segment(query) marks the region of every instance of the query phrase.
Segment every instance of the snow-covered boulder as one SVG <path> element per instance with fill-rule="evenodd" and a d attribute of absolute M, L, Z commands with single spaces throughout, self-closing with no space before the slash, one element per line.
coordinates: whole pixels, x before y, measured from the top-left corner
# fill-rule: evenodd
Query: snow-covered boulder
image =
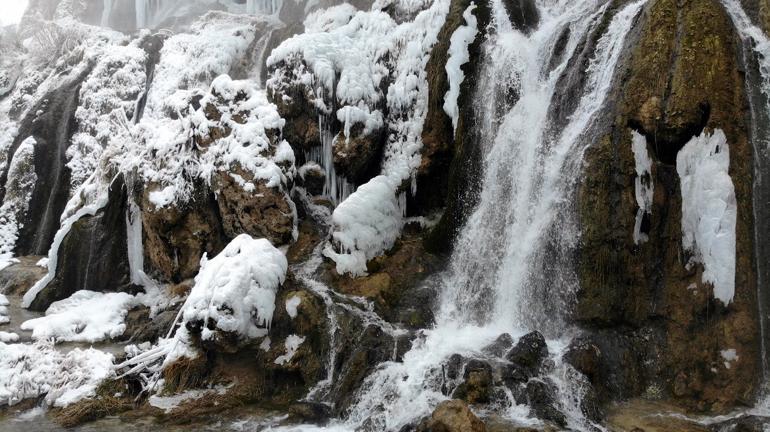
<path fill-rule="evenodd" d="M 272 321 L 275 308 L 276 293 L 285 280 L 288 264 L 285 256 L 266 239 L 255 239 L 243 233 L 231 241 L 220 254 L 210 259 L 204 256 L 201 261 L 201 271 L 195 279 L 195 285 L 182 308 L 182 318 L 186 328 L 190 333 L 197 334 L 205 341 L 215 340 L 218 333 L 235 335 L 244 339 L 250 339 L 266 335 Z"/>

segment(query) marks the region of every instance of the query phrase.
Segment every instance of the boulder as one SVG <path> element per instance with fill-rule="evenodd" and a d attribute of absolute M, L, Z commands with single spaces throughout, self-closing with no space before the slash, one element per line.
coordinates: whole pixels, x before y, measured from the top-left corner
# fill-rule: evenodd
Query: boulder
<path fill-rule="evenodd" d="M 177 203 L 158 208 L 149 199 L 150 192 L 162 189 L 157 185 L 147 185 L 141 198 L 145 261 L 146 271 L 161 281 L 178 283 L 195 276 L 198 272 L 200 259 L 204 252 L 213 257 L 222 250 L 227 242 L 218 213 L 218 205 L 214 196 L 203 183 L 196 185 L 192 198 L 184 203 Z"/>
<path fill-rule="evenodd" d="M 457 400 L 450 400 L 442 402 L 438 405 L 430 417 L 421 422 L 417 428 L 417 432 L 486 432 L 486 426 L 470 409 L 464 402 Z"/>
<path fill-rule="evenodd" d="M 484 353 L 498 357 L 504 357 L 507 352 L 513 347 L 514 341 L 511 335 L 507 333 L 503 333 L 493 342 L 482 350 Z"/>
<path fill-rule="evenodd" d="M 255 238 L 267 238 L 276 247 L 290 243 L 293 239 L 294 219 L 294 211 L 288 197 L 280 188 L 268 187 L 263 180 L 256 180 L 252 174 L 236 165 L 228 172 L 220 171 L 215 174 L 213 184 L 224 233 L 228 238 L 233 238 L 242 233 L 246 233 Z M 240 183 L 241 179 L 254 185 L 254 189 L 243 187 Z"/>
<path fill-rule="evenodd" d="M 486 362 L 474 359 L 468 362 L 465 366 L 463 374 L 464 381 L 454 390 L 452 397 L 455 399 L 460 399 L 472 404 L 487 403 L 491 401 L 492 392 L 494 383 L 493 380 L 492 367 Z"/>
<path fill-rule="evenodd" d="M 362 184 L 378 174 L 379 166 L 386 136 L 384 128 L 366 133 L 361 124 L 356 124 L 351 130 L 351 137 L 345 136 L 343 131 L 336 135 L 333 146 L 333 161 L 337 174 L 356 184 Z"/>
<path fill-rule="evenodd" d="M 527 402 L 533 415 L 539 419 L 552 422 L 562 427 L 566 426 L 566 416 L 559 410 L 559 405 L 556 386 L 548 379 L 531 379 L 526 386 L 526 392 Z"/>
<path fill-rule="evenodd" d="M 44 257 L 40 256 L 26 256 L 18 258 L 19 262 L 14 263 L 0 271 L 0 293 L 8 295 L 22 295 L 28 291 L 37 281 L 41 279 L 48 273 L 47 268 L 36 264 Z"/>
<path fill-rule="evenodd" d="M 508 361 L 522 368 L 531 376 L 536 376 L 545 359 L 548 357 L 548 351 L 545 339 L 539 332 L 535 331 L 520 338 L 514 347 L 507 353 L 506 358 Z"/>

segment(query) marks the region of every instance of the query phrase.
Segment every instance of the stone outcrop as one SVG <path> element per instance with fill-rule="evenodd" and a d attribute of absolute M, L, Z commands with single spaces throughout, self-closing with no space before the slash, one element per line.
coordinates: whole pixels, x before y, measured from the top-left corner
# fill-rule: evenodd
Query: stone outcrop
<path fill-rule="evenodd" d="M 437 406 L 432 415 L 418 426 L 417 431 L 420 432 L 486 432 L 486 426 L 470 409 L 466 404 L 458 400 L 451 400 L 443 402 Z"/>
<path fill-rule="evenodd" d="M 607 123 L 585 155 L 585 175 L 578 198 L 582 231 L 579 273 L 581 288 L 575 318 L 588 328 L 637 328 L 652 334 L 639 358 L 656 358 L 661 366 L 660 377 L 645 375 L 641 382 L 622 386 L 636 389 L 657 383 L 655 378 L 661 379 L 664 392 L 689 408 L 722 411 L 737 404 L 751 404 L 759 374 L 759 344 L 752 211 L 752 155 L 747 122 L 747 99 L 741 63 L 741 46 L 730 19 L 717 0 L 693 1 L 655 0 L 643 10 L 616 93 L 606 113 Z M 694 135 L 717 129 L 725 131 L 730 151 L 730 171 L 738 204 L 735 298 L 728 306 L 713 298 L 711 285 L 701 282 L 703 267 L 686 268 L 688 257 L 682 246 L 680 181 L 675 168 L 676 154 Z M 652 212 L 643 229 L 650 241 L 635 246 L 633 236 L 637 205 L 634 196 L 635 164 L 631 146 L 631 131 L 635 129 L 646 136 L 653 163 L 651 176 L 654 187 Z M 720 352 L 735 348 L 741 358 L 731 368 L 724 367 Z M 655 343 L 665 344 L 663 350 L 656 352 Z M 634 334 L 619 337 L 634 339 Z"/>
<path fill-rule="evenodd" d="M 256 238 L 267 238 L 276 246 L 288 244 L 293 240 L 294 216 L 294 211 L 287 196 L 280 189 L 268 187 L 264 182 L 254 180 L 252 175 L 236 165 L 228 172 L 219 171 L 215 174 L 214 185 L 216 193 L 216 201 L 221 217 L 224 234 L 229 238 L 233 238 L 242 233 L 246 233 Z M 252 182 L 256 189 L 247 191 L 235 180 L 231 173 L 238 175 L 247 182 Z"/>
<path fill-rule="evenodd" d="M 357 184 L 363 184 L 379 173 L 379 164 L 387 135 L 384 127 L 367 133 L 362 125 L 357 124 L 350 130 L 351 136 L 346 137 L 343 130 L 335 137 L 333 147 L 333 160 L 336 172 Z"/>
<path fill-rule="evenodd" d="M 217 210 L 218 206 L 213 194 L 202 183 L 195 190 L 194 196 L 187 202 L 157 209 L 149 200 L 149 194 L 155 189 L 151 186 L 146 188 L 142 197 L 142 205 L 143 238 L 146 271 L 160 280 L 177 283 L 195 276 L 198 272 L 200 259 L 204 252 L 211 256 L 218 254 L 225 247 L 226 239 Z"/>

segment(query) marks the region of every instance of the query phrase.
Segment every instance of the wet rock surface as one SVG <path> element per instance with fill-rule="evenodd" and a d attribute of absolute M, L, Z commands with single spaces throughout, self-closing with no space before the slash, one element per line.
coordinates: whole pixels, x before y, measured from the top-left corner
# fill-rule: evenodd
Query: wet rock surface
<path fill-rule="evenodd" d="M 92 216 L 86 216 L 74 222 L 71 229 L 64 238 L 57 253 L 56 273 L 51 281 L 39 292 L 29 308 L 36 311 L 44 311 L 54 302 L 67 298 L 76 292 L 82 290 L 102 292 L 136 292 L 141 288 L 132 286 L 127 254 L 126 223 L 126 204 L 127 190 L 123 181 L 119 180 L 112 183 L 109 194 L 109 203 Z"/>
<path fill-rule="evenodd" d="M 661 0 L 650 3 L 641 16 L 619 81 L 604 124 L 584 158 L 584 176 L 578 197 L 582 236 L 579 271 L 580 285 L 575 319 L 593 332 L 614 329 L 616 336 L 594 341 L 604 355 L 612 357 L 601 370 L 609 374 L 604 387 L 628 397 L 654 387 L 696 410 L 719 411 L 751 399 L 756 390 L 758 325 L 752 229 L 752 155 L 747 118 L 747 97 L 740 59 L 742 48 L 729 17 L 717 1 L 680 2 Z M 678 151 L 694 136 L 717 129 L 724 130 L 730 149 L 730 176 L 735 187 L 739 217 L 737 227 L 735 297 L 728 307 L 712 296 L 713 287 L 702 282 L 702 266 L 685 267 L 688 258 L 682 248 L 682 204 L 680 180 L 675 167 Z M 631 130 L 644 134 L 653 160 L 651 176 L 654 189 L 650 219 L 643 229 L 649 240 L 638 245 L 634 243 L 636 203 L 634 193 L 635 161 L 631 146 Z M 720 351 L 731 348 L 745 353 L 745 363 L 727 370 L 719 365 Z"/>
<path fill-rule="evenodd" d="M 39 256 L 18 257 L 18 263 L 14 263 L 0 271 L 0 293 L 8 295 L 15 295 L 20 296 L 27 292 L 37 281 L 41 279 L 48 273 L 47 268 L 37 264 L 45 257 Z"/>
<path fill-rule="evenodd" d="M 454 400 L 443 402 L 437 406 L 432 415 L 421 423 L 417 428 L 417 432 L 486 432 L 486 426 L 470 409 L 467 405 L 460 401 Z"/>

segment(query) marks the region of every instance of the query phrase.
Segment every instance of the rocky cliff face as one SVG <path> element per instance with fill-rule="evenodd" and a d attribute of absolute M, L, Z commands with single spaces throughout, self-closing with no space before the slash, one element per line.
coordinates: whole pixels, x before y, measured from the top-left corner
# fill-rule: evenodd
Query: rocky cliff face
<path fill-rule="evenodd" d="M 760 370 L 759 331 L 752 210 L 753 160 L 746 92 L 739 36 L 719 2 L 678 2 L 656 1 L 648 5 L 638 24 L 638 36 L 630 50 L 626 67 L 619 81 L 616 103 L 607 113 L 608 125 L 585 155 L 585 176 L 579 198 L 583 245 L 580 260 L 581 289 L 575 317 L 590 328 L 628 326 L 630 334 L 651 329 L 662 331 L 644 352 L 634 356 L 639 363 L 651 357 L 660 363 L 660 370 L 628 387 L 637 392 L 651 385 L 662 385 L 677 399 L 697 409 L 721 409 L 753 398 Z M 687 266 L 691 254 L 682 247 L 682 193 L 676 165 L 678 153 L 693 136 L 718 129 L 724 130 L 730 147 L 730 172 L 738 205 L 735 299 L 727 306 L 712 296 L 712 287 L 702 282 L 703 266 Z M 646 215 L 641 227 L 648 240 L 636 245 L 633 237 L 637 204 L 634 193 L 635 171 L 632 130 L 644 135 L 653 161 L 650 179 L 654 192 L 650 214 Z M 736 367 L 725 368 L 720 353 L 732 348 L 744 353 Z M 653 346 L 664 343 L 663 350 Z"/>
<path fill-rule="evenodd" d="M 754 406 L 763 382 L 763 287 L 762 154 L 758 147 L 766 113 L 760 31 L 749 39 L 736 22 L 736 9 L 765 31 L 770 29 L 770 6 L 762 1 L 682 0 L 563 2 L 546 9 L 533 0 L 387 0 L 352 2 L 220 2 L 212 9 L 193 1 L 185 8 L 155 1 L 155 19 L 136 13 L 140 2 L 34 1 L 12 43 L 0 42 L 9 55 L 0 66 L 0 144 L 0 331 L 21 306 L 47 315 L 10 325 L 18 335 L 0 332 L 0 400 L 44 399 L 60 423 L 68 426 L 119 413 L 196 421 L 247 404 L 291 413 L 287 423 L 324 425 L 332 418 L 358 430 L 515 430 L 537 418 L 539 427 L 590 430 L 606 422 L 625 422 L 612 403 L 638 397 L 708 415 Z M 497 248 L 489 262 L 473 262 L 461 279 L 455 257 L 488 237 L 468 238 L 469 220 L 500 232 L 481 251 Z M 580 173 L 566 180 L 533 171 L 532 183 L 516 184 L 517 175 L 554 159 L 561 174 Z M 491 183 L 512 199 L 487 213 L 475 213 Z M 18 366 L 35 386 L 19 388 L 2 372 Z M 96 342 L 98 350 L 65 352 L 54 344 Z M 177 33 L 131 32 L 154 19 Z M 506 134 L 527 132 L 540 131 L 534 147 Z M 100 350 L 108 340 L 120 341 L 120 356 Z M 531 157 L 496 166 L 494 161 L 520 152 Z M 542 212 L 503 212 L 513 206 L 533 206 Z M 585 108 L 587 94 L 602 102 L 594 111 Z M 526 279 L 520 291 L 513 291 L 512 276 Z M 182 402 L 165 409 L 164 400 L 182 395 Z M 565 129 L 576 145 L 560 147 Z M 540 249 L 517 248 L 517 243 L 543 243 Z M 511 239 L 510 226 L 530 227 Z M 259 3 L 271 12 L 246 10 Z M 588 120 L 573 132 L 580 115 Z"/>

